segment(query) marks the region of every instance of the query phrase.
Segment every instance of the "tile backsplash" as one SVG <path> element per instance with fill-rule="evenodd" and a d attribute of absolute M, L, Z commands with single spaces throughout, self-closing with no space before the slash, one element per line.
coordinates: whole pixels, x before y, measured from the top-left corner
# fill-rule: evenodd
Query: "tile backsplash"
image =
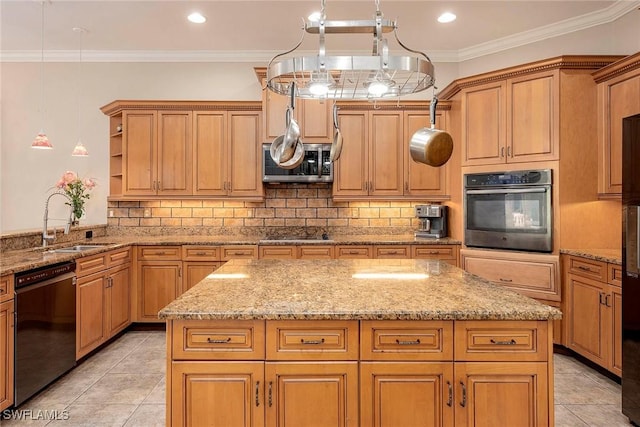
<path fill-rule="evenodd" d="M 198 199 L 138 201 L 109 201 L 108 206 L 109 234 L 218 234 L 261 235 L 275 231 L 291 230 L 291 234 L 304 230 L 308 233 L 321 232 L 348 234 L 409 233 L 418 227 L 413 206 L 429 202 L 389 201 L 359 201 L 341 202 L 333 201 L 330 184 L 295 184 L 271 185 L 265 187 L 265 200 L 261 202 Z"/>

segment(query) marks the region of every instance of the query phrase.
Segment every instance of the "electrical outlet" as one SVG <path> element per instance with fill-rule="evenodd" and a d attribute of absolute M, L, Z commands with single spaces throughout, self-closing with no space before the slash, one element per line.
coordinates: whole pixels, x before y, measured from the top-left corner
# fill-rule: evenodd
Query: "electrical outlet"
<path fill-rule="evenodd" d="M 151 217 L 151 209 L 149 208 L 145 208 L 144 211 L 143 215 L 146 219 L 147 218 Z"/>
<path fill-rule="evenodd" d="M 108 216 L 110 217 L 114 217 L 114 212 L 113 210 L 109 210 L 108 212 Z"/>

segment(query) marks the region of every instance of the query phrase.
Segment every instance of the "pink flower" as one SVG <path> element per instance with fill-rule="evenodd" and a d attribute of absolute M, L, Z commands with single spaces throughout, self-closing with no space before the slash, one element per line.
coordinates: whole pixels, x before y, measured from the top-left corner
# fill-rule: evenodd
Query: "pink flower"
<path fill-rule="evenodd" d="M 71 171 L 66 171 L 62 176 L 61 180 L 62 179 L 66 185 L 76 180 L 77 179 L 77 175 L 75 172 Z"/>
<path fill-rule="evenodd" d="M 92 189 L 96 186 L 96 182 L 92 179 L 90 178 L 86 178 L 84 182 L 85 187 L 90 190 L 91 189 Z"/>
<path fill-rule="evenodd" d="M 66 184 L 63 179 L 61 179 L 56 183 L 55 187 L 60 189 L 64 188 Z"/>

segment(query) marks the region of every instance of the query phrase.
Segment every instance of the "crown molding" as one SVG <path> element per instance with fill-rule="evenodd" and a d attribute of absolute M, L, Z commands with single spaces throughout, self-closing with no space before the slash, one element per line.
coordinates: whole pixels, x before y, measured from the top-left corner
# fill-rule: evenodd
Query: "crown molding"
<path fill-rule="evenodd" d="M 457 63 L 515 48 L 612 22 L 640 7 L 640 0 L 618 0 L 607 8 L 516 34 L 457 50 L 446 50 L 426 51 L 432 62 L 448 62 Z M 103 51 L 99 50 L 85 50 L 83 54 L 83 62 L 162 62 L 166 63 L 177 62 L 260 63 L 265 63 L 281 52 L 275 51 L 205 51 L 163 50 L 148 51 L 122 50 Z M 40 62 L 42 53 L 40 50 L 0 50 L 0 62 Z M 44 62 L 78 62 L 78 50 L 51 50 L 44 52 Z M 335 51 L 332 55 L 352 55 L 360 52 L 348 51 Z M 300 54 L 313 55 L 315 51 L 300 52 Z"/>

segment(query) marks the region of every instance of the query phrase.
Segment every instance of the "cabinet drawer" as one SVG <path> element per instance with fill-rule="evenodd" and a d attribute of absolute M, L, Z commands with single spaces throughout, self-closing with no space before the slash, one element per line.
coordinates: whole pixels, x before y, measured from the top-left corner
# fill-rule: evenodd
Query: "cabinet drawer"
<path fill-rule="evenodd" d="M 172 360 L 255 360 L 264 358 L 265 348 L 265 328 L 264 321 L 244 320 L 191 320 L 183 321 L 175 319 L 172 323 Z"/>
<path fill-rule="evenodd" d="M 312 246 L 301 246 L 297 247 L 297 257 L 300 259 L 334 259 L 334 247 L 329 245 L 314 245 Z"/>
<path fill-rule="evenodd" d="M 105 254 L 108 267 L 112 267 L 125 264 L 131 262 L 131 247 L 122 248 L 110 251 Z"/>
<path fill-rule="evenodd" d="M 216 246 L 185 245 L 182 245 L 182 261 L 220 261 L 220 247 Z"/>
<path fill-rule="evenodd" d="M 420 259 L 421 258 L 426 258 L 454 260 L 457 258 L 456 248 L 454 246 L 434 245 L 413 245 L 412 248 L 412 258 Z"/>
<path fill-rule="evenodd" d="M 453 360 L 453 321 L 361 321 L 361 360 L 436 360 L 440 361 Z"/>
<path fill-rule="evenodd" d="M 273 246 L 259 246 L 259 259 L 296 259 L 296 246 L 291 246 L 275 245 Z"/>
<path fill-rule="evenodd" d="M 358 321 L 309 321 L 297 320 L 295 321 L 267 321 L 266 328 L 266 354 L 268 360 L 357 360 L 359 351 Z"/>
<path fill-rule="evenodd" d="M 79 277 L 85 276 L 93 273 L 105 270 L 107 268 L 107 254 L 105 253 L 95 255 L 76 259 L 76 276 Z"/>
<path fill-rule="evenodd" d="M 573 256 L 569 256 L 568 259 L 567 271 L 570 273 L 589 278 L 603 282 L 607 282 L 607 263 L 580 257 Z"/>
<path fill-rule="evenodd" d="M 346 246 L 336 246 L 336 252 L 335 257 L 338 259 L 366 259 L 373 258 L 373 246 L 354 246 L 348 245 Z"/>
<path fill-rule="evenodd" d="M 407 259 L 411 258 L 410 250 L 410 246 L 400 245 L 390 245 L 388 246 L 374 246 L 374 258 L 396 258 Z"/>
<path fill-rule="evenodd" d="M 0 278 L 0 302 L 7 301 L 13 299 L 14 287 L 14 275 L 5 275 Z"/>
<path fill-rule="evenodd" d="M 546 321 L 456 321 L 455 326 L 455 360 L 460 361 L 547 361 L 548 335 L 548 326 Z"/>
<path fill-rule="evenodd" d="M 622 271 L 621 266 L 613 264 L 608 264 L 608 283 L 612 285 L 619 286 L 623 285 L 622 284 Z"/>
<path fill-rule="evenodd" d="M 221 249 L 221 261 L 227 261 L 233 259 L 256 259 L 258 253 L 257 246 L 249 245 L 237 245 L 233 246 L 223 246 Z"/>
<path fill-rule="evenodd" d="M 181 260 L 181 246 L 138 246 L 137 250 L 138 260 L 144 261 L 149 260 Z"/>

